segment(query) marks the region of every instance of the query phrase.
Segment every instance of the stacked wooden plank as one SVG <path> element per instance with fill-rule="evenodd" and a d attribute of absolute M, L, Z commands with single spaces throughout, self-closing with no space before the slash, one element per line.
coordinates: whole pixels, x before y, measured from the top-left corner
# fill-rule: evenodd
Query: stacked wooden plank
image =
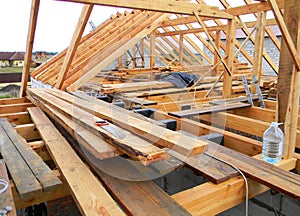
<path fill-rule="evenodd" d="M 112 145 L 117 149 L 133 158 L 141 161 L 145 164 L 149 164 L 156 161 L 167 159 L 168 154 L 161 149 L 153 145 L 154 144 L 160 146 L 171 148 L 185 155 L 193 155 L 198 154 L 206 150 L 206 143 L 202 141 L 199 141 L 172 131 L 162 129 L 161 127 L 131 116 L 124 116 L 124 110 L 118 111 L 109 104 L 101 106 L 93 104 L 60 91 L 31 89 L 28 93 L 32 101 L 53 115 L 59 115 L 49 111 L 52 108 L 66 116 L 83 128 L 102 138 Z M 114 123 L 102 127 L 98 127 L 93 123 L 104 119 L 110 120 Z M 120 126 L 124 127 L 126 130 L 122 129 Z M 78 131 L 86 131 L 81 129 Z M 104 128 L 108 126 L 111 128 Z"/>
<path fill-rule="evenodd" d="M 11 176 L 22 199 L 32 197 L 36 194 L 41 193 L 44 191 L 49 191 L 54 190 L 60 186 L 61 182 L 56 176 L 44 162 L 31 148 L 27 143 L 16 131 L 9 123 L 6 119 L 0 119 L 0 150 L 1 154 L 5 160 Z"/>

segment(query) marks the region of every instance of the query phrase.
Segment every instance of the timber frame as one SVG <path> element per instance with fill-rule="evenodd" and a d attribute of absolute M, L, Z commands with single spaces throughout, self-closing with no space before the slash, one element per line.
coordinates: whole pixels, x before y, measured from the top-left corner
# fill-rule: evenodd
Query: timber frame
<path fill-rule="evenodd" d="M 182 215 L 212 215 L 220 213 L 243 202 L 245 198 L 245 183 L 234 170 L 216 159 L 221 159 L 235 164 L 246 174 L 250 190 L 249 198 L 255 197 L 271 188 L 300 200 L 299 192 L 293 190 L 293 186 L 299 188 L 299 176 L 287 172 L 294 169 L 300 172 L 300 121 L 299 117 L 300 47 L 300 2 L 296 0 L 268 0 L 264 1 L 240 0 L 241 6 L 232 6 L 225 0 L 219 0 L 218 5 L 210 5 L 204 0 L 187 1 L 161 0 L 151 1 L 147 0 L 124 1 L 102 0 L 58 0 L 82 4 L 83 8 L 71 41 L 69 47 L 38 68 L 30 74 L 33 79 L 55 88 L 51 90 L 27 89 L 28 78 L 40 0 L 32 0 L 25 59 L 22 77 L 20 99 L 0 100 L 0 116 L 15 125 L 16 130 L 40 156 L 44 161 L 53 160 L 61 173 L 52 170 L 64 183 L 52 193 L 47 192 L 32 199 L 21 199 L 13 183 L 12 191 L 17 209 L 66 196 L 71 194 L 82 215 L 103 214 L 134 214 L 141 210 L 145 201 L 145 209 L 152 211 L 157 208 L 163 211 L 162 202 L 170 205 L 163 210 L 170 214 L 179 211 Z M 177 162 L 171 169 L 179 169 L 186 166 L 201 173 L 209 181 L 169 196 L 160 188 L 151 181 L 131 183 L 116 179 L 104 173 L 94 165 L 90 165 L 93 173 L 83 163 L 91 163 L 78 148 L 78 143 L 92 149 L 96 157 L 111 160 L 125 154 L 148 165 L 158 161 L 168 160 L 167 154 Z M 246 99 L 244 89 L 241 84 L 241 78 L 244 74 L 250 81 L 252 75 L 256 75 L 260 83 L 264 82 L 265 75 L 262 66 L 263 60 L 275 72 L 277 81 L 277 101 L 265 100 L 266 108 L 244 105 Z M 285 136 L 282 161 L 275 166 L 260 162 L 262 144 L 260 139 L 271 121 L 282 122 Z M 145 139 L 145 143 L 151 141 L 155 146 L 150 145 L 147 149 L 128 147 L 126 140 L 115 140 L 108 138 L 106 132 L 92 125 L 88 117 L 94 115 L 99 120 L 107 118 L 134 140 Z M 99 5 L 129 8 L 133 10 L 113 15 L 93 31 L 83 37 L 83 32 L 94 7 Z M 157 81 L 156 77 L 166 73 L 180 71 L 200 75 L 198 82 L 186 89 L 178 89 L 168 82 Z M 125 108 L 134 110 L 138 107 L 152 113 L 150 119 L 140 118 L 128 111 L 120 110 L 112 105 L 83 94 L 87 90 L 100 95 L 105 94 L 110 102 L 123 103 Z M 193 141 L 196 137 L 205 136 L 211 132 L 223 134 L 224 146 L 217 148 L 211 141 Z M 273 61 L 264 46 L 266 34 L 280 54 L 279 64 Z M 176 123 L 175 131 L 158 138 L 160 127 L 171 120 Z M 196 166 L 198 153 L 211 160 L 211 164 L 202 169 Z M 129 190 L 148 191 L 148 195 L 140 202 L 134 203 L 130 200 L 135 196 L 135 192 Z M 79 169 L 66 165 L 63 161 L 64 156 L 72 158 L 73 164 L 79 164 Z M 106 71 L 105 67 L 115 61 L 119 63 L 117 69 Z M 58 143 L 63 143 L 63 150 L 69 153 L 63 156 L 55 146 Z M 278 27 L 282 35 L 281 43 L 273 30 L 274 26 Z M 245 36 L 242 44 L 235 36 L 240 30 Z M 175 142 L 179 132 L 186 139 L 179 144 Z M 75 176 L 86 175 L 88 183 L 83 180 L 74 181 Z M 246 43 L 253 45 L 253 56 L 245 48 Z M 61 136 L 48 117 L 52 119 L 65 137 Z M 99 190 L 95 192 L 89 188 L 88 184 L 96 185 Z M 251 15 L 255 21 L 245 21 L 244 15 Z M 69 109 L 70 104 L 77 110 L 78 117 Z M 151 134 L 147 128 L 152 124 L 156 134 Z M 222 166 L 225 172 L 213 171 L 215 167 Z M 101 148 L 89 144 L 99 142 L 101 137 Z M 126 113 L 128 117 L 129 124 L 121 117 Z M 193 142 L 193 146 L 185 146 L 182 143 Z M 255 88 L 252 84 L 250 93 L 255 94 Z M 119 192 L 123 188 L 129 188 L 126 193 Z M 241 62 L 238 56 L 242 56 L 247 62 Z M 80 157 L 71 149 L 70 142 Z M 96 205 L 86 202 L 90 198 Z M 115 111 L 115 121 L 110 111 Z M 255 166 L 263 168 L 254 171 Z M 75 174 L 68 171 L 75 168 Z M 150 200 L 160 200 L 156 204 Z M 82 187 L 78 192 L 75 188 Z M 202 110 L 211 110 L 206 113 Z"/>

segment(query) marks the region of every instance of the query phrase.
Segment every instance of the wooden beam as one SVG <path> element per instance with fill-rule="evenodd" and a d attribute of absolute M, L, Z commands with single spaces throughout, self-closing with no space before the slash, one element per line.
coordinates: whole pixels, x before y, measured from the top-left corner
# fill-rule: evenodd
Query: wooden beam
<path fill-rule="evenodd" d="M 24 112 L 28 109 L 26 108 L 29 107 L 35 106 L 30 102 L 26 102 L 28 103 L 11 104 L 5 105 L 0 105 L 0 114 L 6 114 L 11 113 Z"/>
<path fill-rule="evenodd" d="M 39 140 L 41 141 L 38 141 L 28 142 L 28 145 L 44 160 L 42 161 L 47 161 L 52 160 L 50 155 L 49 154 L 43 141 Z"/>
<path fill-rule="evenodd" d="M 161 130 L 162 128 L 156 125 L 150 123 L 130 114 L 130 112 L 104 102 L 85 95 L 75 93 L 79 98 L 75 99 L 81 102 L 73 103 L 76 106 L 80 108 L 101 118 L 107 119 L 112 121 L 116 124 L 146 139 L 151 141 L 155 144 L 169 148 L 179 152 L 185 155 L 195 155 L 205 151 L 207 147 L 205 142 L 196 140 L 182 134 L 168 130 Z M 55 90 L 49 90 L 48 92 L 64 100 L 72 103 L 74 99 L 76 97 L 71 96 L 66 93 L 62 93 Z M 126 113 L 127 118 L 122 117 Z M 94 106 L 90 107 L 92 103 Z M 84 100 L 80 98 L 81 96 Z"/>
<path fill-rule="evenodd" d="M 183 66 L 183 58 L 184 46 L 183 42 L 184 44 L 184 39 L 182 34 L 180 35 L 179 36 L 179 65 Z"/>
<path fill-rule="evenodd" d="M 226 37 L 226 50 L 225 50 L 227 58 L 226 59 L 226 64 L 224 64 L 224 66 L 227 65 L 228 69 L 226 69 L 228 73 L 224 73 L 223 86 L 223 94 L 224 98 L 230 98 L 232 94 L 231 92 L 232 90 L 232 76 L 231 76 L 233 72 L 234 62 L 235 55 L 234 54 L 234 41 L 236 33 L 235 22 L 235 20 L 228 20 L 228 27 Z"/>
<path fill-rule="evenodd" d="M 4 105 L 15 104 L 22 103 L 26 103 L 30 102 L 26 97 L 22 97 L 20 98 L 14 98 L 4 99 L 0 99 L 0 105 Z"/>
<path fill-rule="evenodd" d="M 7 122 L 1 122 L 2 127 L 4 128 L 7 134 L 10 138 L 16 148 L 21 155 L 24 159 L 25 163 L 26 162 L 41 185 L 43 189 L 43 191 L 50 191 L 56 189 L 61 183 L 60 181 L 53 173 L 49 168 L 41 159 L 36 152 L 32 151 L 33 150 L 30 145 L 26 142 L 24 138 L 20 136 L 14 128 L 6 121 Z"/>
<path fill-rule="evenodd" d="M 229 76 L 231 76 L 231 71 L 227 64 L 222 57 L 220 52 L 217 48 L 210 35 L 206 28 L 206 25 L 196 12 L 194 14 L 198 22 L 202 27 L 204 29 L 205 33 L 212 45 L 217 54 L 221 60 Z M 228 20 L 228 22 L 232 22 L 233 24 L 233 21 Z"/>
<path fill-rule="evenodd" d="M 141 65 L 142 63 L 142 68 L 145 68 L 145 41 L 143 38 L 141 41 L 141 52 L 142 62 Z"/>
<path fill-rule="evenodd" d="M 183 35 L 187 34 L 198 33 L 204 32 L 205 31 L 201 28 L 190 28 L 192 29 L 181 30 L 179 27 L 178 30 L 167 32 L 157 32 L 155 35 L 158 37 L 171 36 L 183 34 Z M 228 28 L 227 25 L 223 25 L 224 24 L 220 25 L 207 27 L 207 29 L 209 32 L 226 30 Z M 277 24 L 276 20 L 274 19 L 267 19 L 266 22 L 266 27 L 272 26 L 276 26 Z M 256 21 L 251 21 L 253 22 L 245 22 L 245 24 L 247 27 L 248 28 L 253 28 L 255 27 L 257 23 Z M 244 27 L 244 26 L 238 23 L 236 23 L 236 29 L 239 29 Z M 277 46 L 279 42 L 278 39 L 276 39 L 277 41 L 275 45 Z M 171 26 L 175 28 L 177 26 Z M 270 28 L 268 29 L 271 31 L 272 31 Z M 162 28 L 165 27 L 164 25 Z M 273 35 L 271 36 L 274 36 L 274 32 Z M 275 38 L 271 39 L 274 40 L 274 39 Z M 189 24 L 184 24 L 187 25 Z"/>
<path fill-rule="evenodd" d="M 24 65 L 22 73 L 22 77 L 20 93 L 20 97 L 24 97 L 26 94 L 26 92 L 30 67 L 32 55 L 33 46 L 35 33 L 37 22 L 38 13 L 39 9 L 40 0 L 32 0 L 30 16 L 28 32 L 27 39 L 26 48 L 26 52 L 24 61 Z"/>
<path fill-rule="evenodd" d="M 32 98 L 36 98 L 43 103 L 47 104 L 68 117 L 84 128 L 90 131 L 116 148 L 133 159 L 139 161 L 144 165 L 148 165 L 155 162 L 163 160 L 168 158 L 168 154 L 161 149 L 155 146 L 151 143 L 119 127 L 114 124 L 109 124 L 105 126 L 100 126 L 95 125 L 95 121 L 103 121 L 103 118 L 96 117 L 92 114 L 81 109 L 75 106 L 70 106 L 70 104 L 54 96 L 43 91 L 34 91 L 31 89 L 30 95 Z"/>
<path fill-rule="evenodd" d="M 243 15 L 257 13 L 259 12 L 272 10 L 268 2 L 260 2 L 262 3 L 249 4 L 236 7 L 229 8 L 225 8 L 224 11 L 234 16 L 238 16 Z M 175 25 L 188 24 L 192 23 L 197 22 L 196 18 L 192 16 L 187 16 L 189 17 L 182 17 L 178 19 L 167 20 L 162 23 L 162 27 L 175 26 Z M 284 1 L 282 0 L 276 0 L 279 8 L 282 9 L 284 6 Z M 205 19 L 203 20 L 209 20 L 207 19 L 203 18 Z"/>
<path fill-rule="evenodd" d="M 203 120 L 208 122 L 212 122 L 217 125 L 224 126 L 228 128 L 230 128 L 243 132 L 261 137 L 262 137 L 264 132 L 270 125 L 270 123 L 241 116 L 229 113 L 220 112 L 218 113 L 213 114 L 213 116 L 207 115 L 203 115 L 198 117 L 194 117 L 194 118 Z M 300 148 L 300 130 L 297 130 L 296 135 L 296 144 L 295 144 L 297 148 Z"/>
<path fill-rule="evenodd" d="M 72 148 L 70 145 L 42 111 L 38 108 L 29 108 L 29 112 L 50 152 L 62 174 L 66 180 L 72 192 L 72 195 L 80 211 L 84 215 L 97 215 L 101 214 L 120 215 L 124 215 L 123 211 L 119 208 L 115 202 L 105 189 L 101 183 L 93 174 L 89 169 L 82 161 Z"/>
<path fill-rule="evenodd" d="M 42 193 L 38 194 L 37 194 L 33 197 L 22 199 L 19 194 L 15 185 L 12 181 L 10 183 L 15 205 L 17 210 L 25 208 L 41 203 L 58 199 L 64 197 L 68 196 L 70 195 L 70 191 L 67 184 L 64 179 L 61 175 L 58 170 L 53 170 L 53 171 L 56 175 L 63 183 L 62 185 L 61 185 L 56 189 L 52 191 L 46 191 Z"/>
<path fill-rule="evenodd" d="M 82 146 L 81 147 L 90 152 L 96 158 L 100 160 L 101 160 L 117 156 L 117 155 L 121 155 L 121 152 L 88 130 L 82 127 L 71 119 L 56 110 L 50 106 L 39 102 L 37 101 L 39 107 L 43 109 L 48 115 L 56 121 L 70 134 L 77 139 L 78 143 Z"/>
<path fill-rule="evenodd" d="M 128 8 L 161 12 L 169 13 L 173 13 L 189 15 L 193 15 L 195 10 L 201 16 L 207 17 L 218 18 L 232 19 L 234 17 L 226 12 L 220 11 L 217 7 L 213 7 L 201 4 L 201 5 L 197 4 L 180 1 L 168 0 L 155 0 L 147 1 L 143 0 L 125 1 L 98 0 L 61 0 L 59 1 L 73 2 L 93 4 L 110 6 Z"/>
<path fill-rule="evenodd" d="M 29 118 L 28 112 L 17 112 L 15 113 L 6 113 L 0 114 L 0 118 L 7 118 L 10 123 L 18 125 L 31 123 L 30 116 Z"/>
<path fill-rule="evenodd" d="M 220 43 L 222 43 L 221 40 L 221 31 L 219 30 L 217 31 L 216 32 L 216 36 L 215 38 L 217 51 L 218 49 L 220 52 Z M 215 50 L 214 55 L 214 65 L 218 64 L 219 65 L 220 58 L 217 54 Z M 216 67 L 215 72 L 217 74 L 219 74 L 219 67 Z"/>
<path fill-rule="evenodd" d="M 191 214 L 196 215 L 216 215 L 245 201 L 245 196 L 246 192 L 244 179 L 240 176 L 231 179 L 225 182 L 216 185 L 210 182 L 206 183 L 178 193 L 173 195 L 172 194 L 172 198 L 188 210 Z M 249 198 L 253 198 L 258 195 L 270 189 L 269 188 L 253 180 L 248 178 L 249 192 Z M 285 166 L 292 162 L 284 160 L 279 163 L 278 166 L 286 170 L 290 170 L 290 166 Z"/>
<path fill-rule="evenodd" d="M 156 57 L 155 52 L 155 39 L 156 39 L 155 35 L 151 33 L 150 36 L 150 68 L 154 68 L 155 66 L 155 55 Z M 154 78 L 152 77 L 151 77 L 150 79 L 150 80 L 154 80 L 152 79 L 151 78 Z M 151 75 L 151 74 L 150 72 L 150 77 Z"/>
<path fill-rule="evenodd" d="M 40 139 L 39 133 L 38 133 L 34 124 L 32 123 L 28 123 L 30 124 L 24 124 L 15 126 L 15 130 L 26 140 L 28 141 L 32 141 Z"/>
<path fill-rule="evenodd" d="M 64 56 L 64 61 L 56 84 L 55 87 L 59 89 L 61 89 L 66 76 L 69 70 L 74 57 L 76 51 L 81 39 L 87 23 L 93 8 L 93 4 L 85 4 L 83 7 L 81 14 L 79 19 L 74 33 L 70 44 L 65 57 Z"/>
<path fill-rule="evenodd" d="M 257 79 L 258 79 L 258 83 L 260 83 L 260 79 L 262 71 L 262 62 L 264 46 L 265 30 L 266 16 L 266 12 L 261 12 L 257 14 L 257 23 L 258 23 L 255 37 L 254 50 L 253 66 L 253 70 L 252 75 L 256 75 Z M 251 93 L 254 94 L 255 94 L 256 90 L 255 85 L 256 84 L 252 83 L 251 88 Z"/>
<path fill-rule="evenodd" d="M 176 202 L 155 183 L 151 180 L 149 180 L 149 176 L 147 172 L 144 172 L 145 166 L 142 170 L 129 160 L 125 160 L 119 157 L 109 159 L 97 164 L 93 163 L 93 159 L 85 154 L 74 141 L 72 146 L 79 152 L 80 156 L 86 159 L 94 173 L 96 173 L 109 191 L 121 207 L 126 211 L 127 215 L 134 215 L 142 213 L 158 214 L 161 216 L 168 216 L 173 215 L 190 216 L 190 214 L 180 205 Z M 153 169 L 150 176 L 150 178 L 153 174 Z M 102 166 L 98 167 L 100 163 Z M 153 166 L 154 171 L 156 170 Z"/>
<path fill-rule="evenodd" d="M 288 41 L 284 40 L 282 43 L 280 58 L 279 69 L 280 69 L 278 79 L 278 109 L 277 120 L 284 123 L 284 133 L 285 135 L 283 151 L 283 158 L 289 158 L 293 157 L 295 145 L 298 144 L 297 139 L 297 123 L 299 107 L 299 94 L 300 78 L 297 67 L 294 57 L 296 56 L 290 52 L 291 47 Z M 299 34 L 300 26 L 300 17 L 299 13 L 300 9 L 300 2 L 296 0 L 285 0 L 285 4 L 284 13 L 285 11 L 284 21 L 279 18 L 281 17 L 277 14 L 277 19 L 280 19 L 281 25 L 284 29 L 287 26 L 288 29 L 286 29 L 287 33 L 285 37 L 289 34 L 291 36 L 290 41 L 293 45 L 297 47 L 298 53 L 300 50 L 300 38 Z M 272 0 L 272 4 L 275 10 L 276 6 Z"/>
<path fill-rule="evenodd" d="M 270 0 L 268 1 L 271 6 L 279 27 L 282 33 L 288 49 L 293 59 L 297 69 L 297 71 L 300 71 L 300 61 L 299 57 L 298 52 L 295 45 L 294 40 L 291 36 L 290 33 L 292 34 L 294 32 L 289 32 L 290 26 L 287 27 L 283 18 L 280 10 L 275 0 Z M 286 7 L 287 2 L 293 2 L 288 0 L 289 1 L 285 1 L 285 9 L 290 9 Z M 289 13 L 285 13 L 285 18 L 288 17 Z M 297 7 L 296 3 L 294 6 Z"/>

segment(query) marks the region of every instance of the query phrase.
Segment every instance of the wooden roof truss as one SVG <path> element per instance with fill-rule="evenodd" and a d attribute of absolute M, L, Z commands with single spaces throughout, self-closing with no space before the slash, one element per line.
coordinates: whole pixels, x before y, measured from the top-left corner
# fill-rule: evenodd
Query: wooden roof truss
<path fill-rule="evenodd" d="M 298 72 L 300 68 L 299 50 L 300 6 L 299 0 L 270 0 L 264 1 L 240 0 L 237 5 L 229 5 L 234 1 L 224 0 L 215 0 L 216 5 L 208 5 L 209 1 L 204 0 L 186 1 L 161 0 L 147 1 L 143 0 L 127 1 L 95 0 L 60 0 L 69 2 L 84 3 L 83 9 L 69 47 L 31 73 L 33 78 L 63 90 L 74 91 L 88 82 L 114 60 L 119 59 L 119 70 L 125 68 L 121 56 L 130 51 L 131 67 L 136 68 L 141 67 L 155 69 L 156 65 L 156 59 L 160 59 L 166 67 L 175 66 L 186 68 L 196 65 L 213 65 L 218 70 L 217 65 L 222 64 L 224 68 L 223 72 L 217 73 L 219 81 L 223 76 L 223 97 L 231 97 L 232 83 L 232 78 L 235 74 L 235 63 L 241 63 L 236 54 L 237 49 L 252 67 L 252 74 L 259 77 L 262 73 L 262 59 L 278 74 L 278 97 L 277 110 L 274 115 L 277 122 L 284 122 L 285 139 L 283 155 L 284 159 L 293 159 L 298 134 L 297 122 L 292 119 L 298 119 L 300 78 Z M 96 29 L 82 38 L 83 31 L 94 5 L 106 5 L 136 9 L 130 12 L 119 13 L 104 22 Z M 31 12 L 22 82 L 21 95 L 26 95 L 26 89 L 39 5 L 40 0 L 32 0 Z M 184 191 L 173 196 L 174 199 L 192 212 L 200 209 L 204 198 L 208 199 L 203 194 L 210 185 L 205 184 L 197 187 L 190 191 Z M 269 37 L 275 46 L 280 52 L 280 61 L 279 65 L 269 56 L 264 46 L 265 34 Z M 239 201 L 233 202 L 236 204 L 243 200 L 241 193 L 235 194 L 234 189 L 243 187 L 243 181 L 238 178 L 233 178 L 231 195 Z M 280 43 L 272 26 L 278 26 L 284 39 Z M 236 37 L 237 30 L 242 31 L 246 41 L 240 42 Z M 244 47 L 246 42 L 252 43 L 254 54 L 248 52 Z M 187 200 L 196 190 L 199 195 L 199 199 Z M 219 185 L 216 191 L 224 191 L 227 184 Z M 250 14 L 255 21 L 245 21 L 245 16 Z M 268 188 L 255 191 L 250 196 L 258 194 Z M 254 187 L 258 187 L 258 182 L 249 183 Z M 218 206 L 219 211 L 223 210 L 227 206 Z M 137 58 L 141 58 L 141 65 L 138 65 Z M 150 65 L 145 64 L 147 57 Z M 150 79 L 154 78 L 150 74 Z"/>

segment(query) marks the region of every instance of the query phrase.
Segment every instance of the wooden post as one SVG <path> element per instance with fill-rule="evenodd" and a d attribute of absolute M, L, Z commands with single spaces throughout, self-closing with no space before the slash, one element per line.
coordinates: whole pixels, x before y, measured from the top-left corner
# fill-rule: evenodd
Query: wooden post
<path fill-rule="evenodd" d="M 150 36 L 150 68 L 154 68 L 155 66 L 155 35 L 151 33 Z M 154 73 L 150 72 L 150 80 L 154 80 L 153 74 Z"/>
<path fill-rule="evenodd" d="M 153 68 L 155 65 L 155 36 L 154 34 L 150 34 L 150 68 Z"/>
<path fill-rule="evenodd" d="M 277 102 L 278 109 L 277 116 L 278 122 L 284 122 L 284 133 L 285 137 L 283 151 L 283 158 L 292 158 L 294 154 L 295 146 L 296 142 L 297 120 L 299 105 L 299 86 L 300 80 L 299 73 L 296 69 L 294 58 L 289 50 L 289 46 L 286 40 L 283 40 L 281 46 L 280 61 L 279 65 L 278 86 L 278 104 Z M 300 4 L 299 0 L 284 0 L 284 21 L 293 43 L 299 52 L 300 48 L 300 37 L 299 33 L 300 29 Z"/>
<path fill-rule="evenodd" d="M 22 97 L 26 96 L 26 92 L 27 88 L 28 78 L 30 70 L 30 66 L 32 55 L 33 46 L 35 33 L 37 21 L 38 14 L 39 8 L 40 0 L 32 0 L 30 18 L 28 31 L 26 47 L 26 52 L 24 61 L 24 65 L 22 73 L 22 77 L 20 93 L 20 97 Z"/>
<path fill-rule="evenodd" d="M 123 54 L 119 56 L 118 60 L 119 66 L 119 70 L 123 68 Z"/>
<path fill-rule="evenodd" d="M 226 37 L 226 56 L 228 56 L 226 59 L 226 63 L 229 70 L 231 74 L 233 73 L 234 61 L 234 41 L 236 33 L 235 24 L 235 20 L 228 20 L 228 27 Z M 223 86 L 223 94 L 224 98 L 229 98 L 231 97 L 232 81 L 232 75 L 231 77 L 228 73 L 224 73 Z"/>
<path fill-rule="evenodd" d="M 141 51 L 142 55 L 141 53 L 142 63 L 142 67 L 145 68 L 145 43 L 143 38 L 141 41 Z"/>
<path fill-rule="evenodd" d="M 180 34 L 179 41 L 179 65 L 183 66 L 183 53 L 184 55 L 183 50 L 183 34 Z"/>
<path fill-rule="evenodd" d="M 257 14 L 257 28 L 255 37 L 254 50 L 253 70 L 252 75 L 256 75 L 258 80 L 258 85 L 260 82 L 260 77 L 262 69 L 262 64 L 264 45 L 265 26 L 266 20 L 266 12 L 261 12 Z M 254 94 L 255 94 L 256 90 L 254 83 L 252 83 L 251 88 L 251 93 Z"/>
<path fill-rule="evenodd" d="M 217 31 L 216 32 L 215 41 L 216 47 L 219 51 L 220 50 L 221 40 L 221 31 L 219 30 Z M 214 55 L 214 65 L 218 64 L 220 60 L 220 58 L 215 50 Z M 217 66 L 215 70 L 217 76 L 218 74 L 219 76 L 219 66 Z"/>
<path fill-rule="evenodd" d="M 275 0 L 268 0 L 269 3 L 272 8 L 275 18 L 282 33 L 284 41 L 286 42 L 287 46 L 288 49 L 295 63 L 297 70 L 300 71 L 300 61 L 296 46 L 294 44 L 293 39 L 289 32 L 289 29 L 291 28 L 287 28 L 287 26 L 283 18 L 280 10 Z M 286 15 L 285 16 L 286 18 Z"/>
<path fill-rule="evenodd" d="M 138 44 L 134 45 L 133 50 L 133 68 L 136 68 L 137 66 L 137 45 Z"/>
<path fill-rule="evenodd" d="M 93 8 L 93 4 L 85 4 L 83 7 L 80 18 L 79 19 L 69 47 L 67 51 L 67 53 L 64 59 L 64 62 L 61 70 L 55 87 L 59 89 L 62 89 L 63 83 L 67 74 L 69 70 L 76 51 L 85 28 Z"/>

